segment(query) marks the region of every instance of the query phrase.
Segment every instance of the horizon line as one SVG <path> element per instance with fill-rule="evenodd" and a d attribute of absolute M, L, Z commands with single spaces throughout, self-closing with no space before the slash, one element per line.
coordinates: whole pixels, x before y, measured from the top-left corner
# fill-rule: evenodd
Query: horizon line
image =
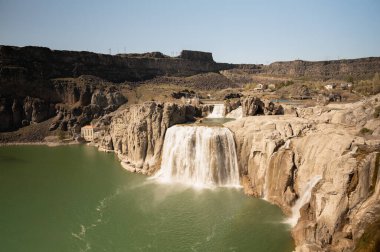
<path fill-rule="evenodd" d="M 124 52 L 120 53 L 120 52 L 113 54 L 93 51 L 87 50 L 63 49 L 54 49 L 47 46 L 35 45 L 26 45 L 22 46 L 16 45 L 12 45 L 0 44 L 0 47 L 10 47 L 23 48 L 27 47 L 42 48 L 48 49 L 51 51 L 56 51 L 79 52 L 83 52 L 97 54 L 101 55 L 118 56 L 132 54 L 141 54 L 158 52 L 170 58 L 178 58 L 181 54 L 182 51 L 192 51 L 197 52 L 210 53 L 214 56 L 213 52 L 207 51 L 188 49 L 182 49 L 179 55 L 173 56 L 168 55 L 160 51 L 156 51 L 134 52 Z M 340 58 L 336 59 L 316 60 L 307 60 L 298 58 L 291 60 L 282 60 L 272 61 L 268 63 L 238 63 L 222 62 L 218 62 L 213 59 L 215 63 L 222 63 L 234 65 L 269 65 L 275 63 L 280 63 L 300 61 L 305 62 L 324 62 L 341 61 L 358 60 L 365 59 L 380 58 L 380 54 L 379 56 L 368 56 L 353 58 Z"/>

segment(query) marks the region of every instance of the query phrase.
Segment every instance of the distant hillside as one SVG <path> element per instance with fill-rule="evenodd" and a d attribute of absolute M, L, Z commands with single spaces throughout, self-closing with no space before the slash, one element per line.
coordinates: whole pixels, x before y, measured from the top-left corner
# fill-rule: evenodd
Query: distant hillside
<path fill-rule="evenodd" d="M 112 82 L 139 81 L 166 75 L 171 76 L 189 76 L 202 73 L 215 72 L 233 67 L 233 65 L 220 63 L 216 63 L 213 59 L 211 53 L 184 50 L 179 57 L 170 57 L 166 56 L 161 53 L 129 54 L 110 55 L 87 52 L 50 50 L 49 48 L 28 46 L 26 47 L 0 46 L 0 55 L 1 79 L 18 76 L 29 79 L 47 79 L 69 77 L 77 77 L 83 75 L 91 75 L 99 77 Z"/>
<path fill-rule="evenodd" d="M 321 61 L 304 61 L 300 60 L 279 62 L 275 62 L 269 65 L 254 65 L 247 64 L 241 65 L 237 65 L 236 69 L 251 74 L 261 74 L 280 77 L 305 77 L 319 79 L 344 79 L 350 76 L 356 79 L 361 79 L 372 78 L 376 72 L 380 72 L 380 57 L 368 57 L 370 58 L 349 59 L 343 60 Z"/>

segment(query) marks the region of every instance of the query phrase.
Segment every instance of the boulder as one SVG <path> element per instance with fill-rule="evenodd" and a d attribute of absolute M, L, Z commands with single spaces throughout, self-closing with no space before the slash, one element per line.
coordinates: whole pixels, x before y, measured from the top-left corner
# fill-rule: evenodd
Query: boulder
<path fill-rule="evenodd" d="M 243 115 L 243 117 L 249 116 L 260 115 L 264 114 L 264 104 L 259 98 L 250 96 L 250 97 L 243 98 L 241 99 L 241 103 Z"/>

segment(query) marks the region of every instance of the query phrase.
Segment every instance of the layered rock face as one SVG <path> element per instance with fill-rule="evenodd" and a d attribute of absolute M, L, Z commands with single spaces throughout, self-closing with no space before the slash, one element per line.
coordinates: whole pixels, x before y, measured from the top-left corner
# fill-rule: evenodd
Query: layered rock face
<path fill-rule="evenodd" d="M 88 52 L 58 51 L 40 47 L 22 47 L 0 46 L 0 131 L 7 131 L 14 130 L 32 123 L 37 123 L 57 115 L 51 127 L 52 130 L 59 128 L 63 130 L 73 129 L 77 132 L 79 128 L 93 119 L 114 110 L 127 101 L 113 84 L 128 81 L 138 81 L 150 79 L 160 76 L 189 76 L 203 73 L 214 72 L 224 69 L 229 69 L 233 65 L 216 63 L 213 59 L 211 53 L 192 51 L 183 51 L 179 57 L 169 57 L 159 53 L 112 55 L 99 54 Z"/>
<path fill-rule="evenodd" d="M 320 78 L 345 78 L 348 76 L 352 76 L 356 78 L 371 78 L 376 72 L 380 72 L 380 57 L 371 57 L 369 58 L 343 60 L 321 61 L 314 62 L 298 60 L 286 62 L 275 62 L 263 68 L 263 71 L 267 74 L 271 75 L 288 76 L 299 77 L 304 76 Z"/>
<path fill-rule="evenodd" d="M 24 98 L 0 98 L 0 132 L 21 127 L 22 126 L 26 126 L 32 123 L 38 123 L 51 117 L 55 115 L 55 110 L 54 105 L 41 99 L 28 96 Z"/>
<path fill-rule="evenodd" d="M 360 79 L 365 79 L 372 78 L 376 72 L 380 72 L 380 57 L 368 57 L 370 58 L 365 58 L 341 60 L 321 61 L 305 61 L 301 60 L 277 62 L 267 65 L 255 65 L 253 64 L 237 65 L 235 69 L 229 72 L 242 71 L 249 74 L 264 74 L 269 76 L 296 77 L 304 77 L 320 79 L 345 79 L 349 76 Z M 251 81 L 248 79 L 243 81 L 243 83 Z M 227 70 L 227 75 L 229 74 Z"/>
<path fill-rule="evenodd" d="M 200 115 L 201 111 L 190 105 L 180 105 L 171 103 L 167 103 L 145 102 L 147 103 L 136 105 L 131 105 L 124 110 L 115 114 L 112 118 L 108 131 L 98 144 L 100 148 L 106 150 L 113 150 L 118 153 L 124 167 L 133 172 L 140 172 L 146 174 L 152 174 L 160 166 L 162 149 L 166 130 L 171 126 L 175 124 L 183 123 L 194 120 L 194 115 Z"/>
<path fill-rule="evenodd" d="M 292 232 L 296 242 L 297 251 L 352 251 L 367 226 L 380 218 L 380 185 L 379 164 L 380 140 L 377 134 L 380 124 L 380 119 L 373 116 L 374 108 L 379 105 L 379 96 L 342 108 L 334 108 L 330 107 L 318 108 L 298 109 L 298 114 L 304 117 L 286 116 L 270 116 L 246 117 L 226 124 L 235 134 L 240 169 L 246 193 L 266 199 L 271 202 L 278 204 L 288 215 L 296 218 Z M 372 126 L 372 134 L 365 136 L 359 135 L 359 128 L 368 125 Z M 303 205 L 297 204 L 301 200 L 306 200 Z M 361 116 L 357 117 L 352 116 L 361 112 Z"/>
<path fill-rule="evenodd" d="M 242 109 L 243 117 L 249 116 L 262 115 L 280 115 L 284 114 L 284 110 L 282 106 L 280 105 L 276 105 L 272 102 L 268 100 L 261 100 L 256 97 L 251 96 L 247 97 L 241 98 L 240 105 L 241 103 Z"/>
<path fill-rule="evenodd" d="M 117 109 L 121 105 L 127 101 L 125 97 L 120 93 L 119 88 L 93 76 L 82 76 L 78 78 L 55 79 L 47 81 L 42 84 L 37 84 L 35 90 L 28 93 L 31 95 L 26 95 L 21 87 L 20 92 L 8 90 L 9 95 L 0 94 L 0 131 L 7 131 L 12 130 L 35 123 L 38 123 L 50 118 L 56 116 L 51 126 L 51 130 L 59 129 L 64 130 L 73 130 L 78 133 L 81 126 L 88 124 L 92 120 Z M 15 86 L 11 89 L 17 89 L 17 83 Z"/>
<path fill-rule="evenodd" d="M 78 77 L 81 75 L 93 75 L 112 82 L 139 81 L 165 75 L 180 76 L 188 76 L 208 72 L 215 72 L 225 69 L 230 69 L 233 65 L 216 63 L 213 60 L 211 53 L 207 53 L 194 51 L 184 51 L 180 57 L 176 58 L 157 56 L 157 54 L 144 54 L 139 57 L 137 55 L 129 56 L 128 54 L 115 56 L 88 52 L 63 51 L 53 50 L 41 47 L 22 47 L 0 46 L 0 53 L 1 73 L 16 76 L 22 74 L 27 75 L 33 79 L 47 79 L 67 77 Z"/>

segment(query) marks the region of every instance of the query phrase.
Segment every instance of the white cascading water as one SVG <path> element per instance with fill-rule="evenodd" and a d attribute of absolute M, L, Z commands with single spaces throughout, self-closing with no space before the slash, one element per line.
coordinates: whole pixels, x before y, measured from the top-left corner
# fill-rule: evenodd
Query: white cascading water
<path fill-rule="evenodd" d="M 211 114 L 208 115 L 207 118 L 223 118 L 224 116 L 225 111 L 225 107 L 224 104 L 214 104 L 214 106 Z"/>
<path fill-rule="evenodd" d="M 178 182 L 191 185 L 197 187 L 206 187 L 223 186 L 240 187 L 239 175 L 237 158 L 234 140 L 232 133 L 228 128 L 220 127 L 192 126 L 172 126 L 167 130 L 163 148 L 161 168 L 154 177 L 162 182 Z"/>
<path fill-rule="evenodd" d="M 316 175 L 311 179 L 307 182 L 303 189 L 300 197 L 292 208 L 292 215 L 286 222 L 292 226 L 293 227 L 297 224 L 298 220 L 300 217 L 300 210 L 305 204 L 309 202 L 311 198 L 311 194 L 312 190 L 317 183 L 322 179 L 322 175 Z"/>

